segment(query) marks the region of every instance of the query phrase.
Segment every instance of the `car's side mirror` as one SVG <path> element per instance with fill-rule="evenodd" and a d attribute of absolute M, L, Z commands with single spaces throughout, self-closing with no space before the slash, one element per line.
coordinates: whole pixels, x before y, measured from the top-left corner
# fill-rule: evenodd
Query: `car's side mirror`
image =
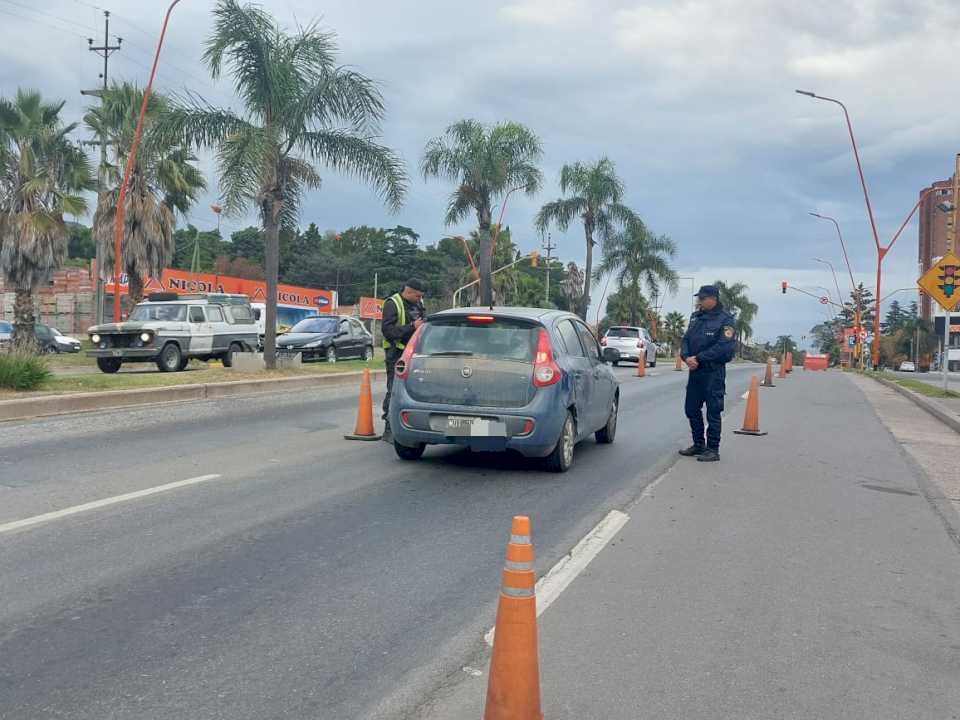
<path fill-rule="evenodd" d="M 620 361 L 620 352 L 617 348 L 607 347 L 603 349 L 602 359 L 606 363 L 611 364 Z"/>

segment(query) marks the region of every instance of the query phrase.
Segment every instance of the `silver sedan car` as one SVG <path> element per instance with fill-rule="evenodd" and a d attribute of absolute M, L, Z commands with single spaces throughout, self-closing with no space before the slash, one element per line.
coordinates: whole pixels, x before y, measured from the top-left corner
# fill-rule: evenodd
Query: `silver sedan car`
<path fill-rule="evenodd" d="M 657 359 L 657 346 L 645 328 L 633 326 L 613 326 L 608 329 L 605 335 L 601 340 L 601 346 L 619 350 L 619 361 L 626 361 L 639 362 L 640 357 L 645 357 L 646 365 L 655 368 Z"/>

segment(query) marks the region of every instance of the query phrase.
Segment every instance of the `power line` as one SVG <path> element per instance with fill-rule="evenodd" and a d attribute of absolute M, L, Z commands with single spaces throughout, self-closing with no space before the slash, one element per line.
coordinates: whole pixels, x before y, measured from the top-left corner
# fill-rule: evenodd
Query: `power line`
<path fill-rule="evenodd" d="M 55 25 L 45 22 L 34 17 L 22 15 L 16 13 L 10 10 L 4 8 L 0 8 L 0 14 L 4 14 L 19 19 L 35 23 L 51 29 L 57 30 L 61 32 L 67 33 L 85 40 L 89 39 L 86 35 Z"/>
<path fill-rule="evenodd" d="M 28 12 L 37 14 L 42 17 L 49 18 L 65 24 L 89 30 L 93 32 L 97 32 L 96 28 L 82 24 L 74 20 L 67 19 L 50 13 L 42 12 L 31 7 L 12 0 L 0 0 L 0 1 L 16 7 Z"/>
<path fill-rule="evenodd" d="M 73 0 L 78 4 L 103 12 L 105 12 L 105 9 L 97 5 L 87 2 L 83 0 Z"/>

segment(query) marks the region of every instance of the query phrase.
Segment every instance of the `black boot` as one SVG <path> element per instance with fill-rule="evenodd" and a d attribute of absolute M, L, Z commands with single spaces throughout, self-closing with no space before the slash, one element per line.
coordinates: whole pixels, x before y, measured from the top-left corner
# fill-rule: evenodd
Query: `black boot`
<path fill-rule="evenodd" d="M 690 457 L 699 456 L 703 454 L 706 450 L 705 445 L 694 444 L 687 448 L 678 451 L 681 456 Z"/>
<path fill-rule="evenodd" d="M 708 448 L 697 457 L 697 462 L 716 462 L 720 460 L 718 449 Z"/>
<path fill-rule="evenodd" d="M 390 425 L 388 420 L 385 421 L 384 430 L 382 436 L 382 440 L 390 444 L 393 444 L 393 437 Z"/>

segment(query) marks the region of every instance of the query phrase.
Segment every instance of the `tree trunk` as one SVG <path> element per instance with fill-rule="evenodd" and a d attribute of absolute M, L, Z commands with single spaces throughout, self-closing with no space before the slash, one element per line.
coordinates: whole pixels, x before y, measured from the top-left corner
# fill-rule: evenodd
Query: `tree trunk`
<path fill-rule="evenodd" d="M 128 295 L 131 307 L 143 301 L 143 293 L 144 289 L 143 280 L 141 275 L 136 268 L 128 267 L 126 269 L 128 280 Z"/>
<path fill-rule="evenodd" d="M 265 243 L 265 258 L 266 292 L 264 355 L 266 368 L 273 371 L 276 367 L 277 298 L 279 265 L 279 230 L 278 213 L 274 212 L 273 203 L 268 200 L 263 214 Z"/>
<path fill-rule="evenodd" d="M 37 348 L 35 329 L 35 320 L 33 300 L 33 295 L 31 291 L 18 288 L 15 293 L 14 316 L 12 346 L 14 352 L 34 353 Z"/>
<path fill-rule="evenodd" d="M 581 300 L 581 306 L 579 314 L 585 322 L 590 304 L 590 298 L 592 267 L 592 258 L 594 242 L 592 228 L 589 223 L 585 223 L 586 256 L 585 267 L 585 272 L 583 288 L 583 294 Z"/>
<path fill-rule="evenodd" d="M 492 250 L 491 218 L 489 212 L 481 212 L 478 217 L 479 223 L 479 247 L 480 301 L 483 306 L 489 307 L 493 305 L 492 266 Z"/>

